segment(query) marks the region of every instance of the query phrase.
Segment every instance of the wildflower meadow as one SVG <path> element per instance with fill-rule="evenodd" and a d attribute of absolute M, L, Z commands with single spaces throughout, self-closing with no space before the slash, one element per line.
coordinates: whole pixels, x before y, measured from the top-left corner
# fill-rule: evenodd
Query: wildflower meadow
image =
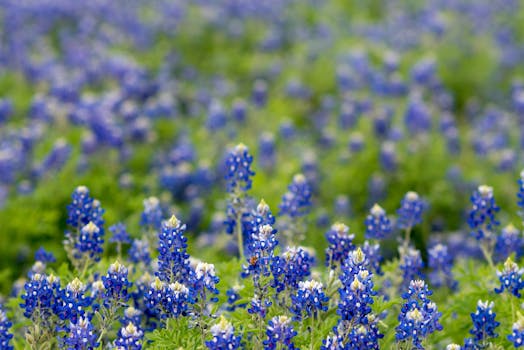
<path fill-rule="evenodd" d="M 495 350 L 524 348 L 524 3 L 520 0 L 256 0 L 93 0 L 0 0 L 0 350 L 176 349 L 453 350 Z"/>

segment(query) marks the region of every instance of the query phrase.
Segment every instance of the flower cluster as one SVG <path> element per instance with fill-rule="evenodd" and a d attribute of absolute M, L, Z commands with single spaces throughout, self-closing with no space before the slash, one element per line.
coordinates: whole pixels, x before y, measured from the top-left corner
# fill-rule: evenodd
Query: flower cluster
<path fill-rule="evenodd" d="M 524 269 L 520 268 L 516 263 L 511 260 L 509 257 L 505 262 L 502 270 L 497 272 L 501 286 L 499 288 L 495 288 L 495 292 L 499 294 L 506 290 L 510 293 L 518 298 L 522 297 L 520 292 L 524 287 L 524 282 L 522 276 L 524 273 Z"/>
<path fill-rule="evenodd" d="M 437 244 L 432 248 L 428 250 L 428 256 L 429 260 L 428 264 L 431 271 L 429 274 L 429 277 L 432 285 L 438 288 L 445 285 L 449 288 L 453 290 L 457 288 L 457 282 L 454 278 L 451 270 L 453 265 L 453 258 L 448 251 L 448 247 L 441 244 Z"/>
<path fill-rule="evenodd" d="M 500 224 L 496 219 L 495 214 L 501 209 L 496 205 L 493 193 L 493 188 L 485 185 L 480 185 L 470 198 L 473 205 L 472 209 L 469 214 L 468 223 L 471 229 L 471 235 L 480 241 L 485 240 L 489 241 L 493 239 L 493 229 Z"/>
<path fill-rule="evenodd" d="M 427 287 L 423 280 L 415 280 L 410 282 L 409 288 L 407 292 L 401 295 L 406 302 L 402 306 L 400 315 L 398 316 L 399 324 L 396 329 L 396 338 L 397 342 L 408 342 L 412 348 L 419 349 L 423 349 L 422 342 L 428 335 L 436 331 L 443 330 L 439 321 L 441 314 L 434 303 L 430 301 L 429 297 L 432 293 Z"/>
<path fill-rule="evenodd" d="M 180 316 L 186 316 L 186 312 L 190 303 L 194 302 L 190 293 L 190 290 L 184 285 L 178 282 L 176 282 L 169 284 L 163 282 L 157 277 L 151 284 L 149 289 L 144 297 L 147 308 L 156 316 L 163 319 L 174 317 L 177 318 Z"/>
<path fill-rule="evenodd" d="M 426 204 L 419 196 L 416 192 L 409 191 L 404 197 L 401 202 L 401 206 L 397 211 L 398 217 L 397 226 L 402 229 L 409 229 L 418 224 L 422 222 L 422 214 L 426 208 Z"/>
<path fill-rule="evenodd" d="M 311 200 L 312 192 L 304 174 L 298 174 L 293 177 L 293 181 L 289 186 L 287 192 L 283 195 L 281 203 L 279 207 L 281 216 L 287 216 L 291 218 L 296 218 L 304 216 L 308 214 L 312 206 Z"/>
<path fill-rule="evenodd" d="M 157 274 L 161 280 L 171 282 L 178 281 L 185 284 L 190 282 L 194 276 L 189 261 L 189 255 L 187 252 L 187 239 L 184 235 L 186 226 L 173 215 L 169 220 L 165 221 L 162 225 L 162 230 L 159 235 L 158 258 L 158 270 Z"/>
<path fill-rule="evenodd" d="M 495 249 L 495 255 L 497 258 L 497 260 L 504 260 L 509 257 L 513 253 L 520 254 L 524 242 L 520 234 L 520 232 L 514 225 L 510 224 L 501 229 L 501 234 L 497 236 L 496 240 Z"/>
<path fill-rule="evenodd" d="M 162 221 L 162 210 L 158 198 L 154 197 L 150 197 L 145 199 L 143 203 L 144 207 L 141 217 L 140 224 L 143 226 L 149 227 L 155 229 L 160 229 Z"/>
<path fill-rule="evenodd" d="M 311 275 L 311 268 L 314 262 L 314 258 L 310 252 L 301 247 L 288 247 L 282 254 L 281 256 L 276 256 L 271 265 L 271 270 L 274 278 L 273 287 L 279 292 L 285 289 L 294 290 L 298 288 L 300 282 Z"/>
<path fill-rule="evenodd" d="M 84 294 L 85 290 L 85 286 L 77 277 L 73 281 L 68 284 L 64 290 L 61 290 L 60 296 L 58 300 L 59 303 L 55 306 L 57 313 L 61 320 L 69 320 L 72 324 L 76 324 L 80 317 L 84 317 L 86 308 L 90 306 L 92 302 L 92 299 Z"/>
<path fill-rule="evenodd" d="M 485 345 L 485 342 L 492 338 L 499 337 L 495 330 L 500 324 L 499 322 L 495 320 L 497 314 L 493 312 L 494 302 L 483 301 L 479 300 L 477 304 L 477 309 L 475 313 L 471 313 L 471 318 L 473 322 L 473 327 L 470 331 L 470 334 L 474 337 L 465 339 L 465 349 L 476 349 Z"/>
<path fill-rule="evenodd" d="M 99 201 L 91 197 L 88 188 L 84 186 L 78 186 L 72 194 L 72 201 L 67 208 L 68 213 L 67 224 L 74 229 L 80 229 L 91 222 L 102 230 L 100 235 L 103 236 L 103 228 L 104 222 L 103 215 L 105 211 L 101 207 Z"/>
<path fill-rule="evenodd" d="M 0 349 L 11 350 L 14 348 L 10 345 L 13 334 L 9 332 L 10 327 L 11 329 L 12 324 L 7 318 L 7 317 L 4 311 L 0 309 Z"/>
<path fill-rule="evenodd" d="M 512 334 L 508 335 L 507 339 L 512 342 L 515 348 L 523 347 L 524 345 L 524 317 L 523 319 L 521 315 L 518 320 L 512 325 Z"/>
<path fill-rule="evenodd" d="M 105 276 L 102 276 L 102 280 L 104 287 L 105 293 L 106 303 L 111 302 L 118 302 L 122 303 L 126 302 L 129 298 L 128 291 L 132 284 L 128 280 L 128 269 L 123 265 L 117 261 L 113 264 L 111 264 Z"/>
<path fill-rule="evenodd" d="M 219 323 L 211 327 L 211 333 L 213 338 L 205 343 L 209 350 L 232 350 L 239 349 L 241 345 L 241 337 L 235 335 L 234 328 L 223 316 Z"/>
<path fill-rule="evenodd" d="M 324 293 L 322 283 L 312 280 L 301 282 L 299 282 L 299 286 L 296 294 L 292 295 L 292 304 L 291 309 L 295 319 L 300 320 L 304 317 L 310 317 L 312 314 L 315 319 L 318 312 L 327 310 L 327 306 L 326 304 L 329 299 Z"/>
<path fill-rule="evenodd" d="M 342 321 L 356 321 L 354 323 L 367 324 L 367 316 L 371 311 L 370 305 L 373 304 L 373 296 L 377 294 L 373 289 L 374 285 L 372 279 L 372 275 L 367 269 L 367 261 L 363 251 L 359 248 L 351 253 L 343 267 L 341 276 L 342 288 L 339 289 L 340 297 L 340 301 L 338 305 L 337 314 L 340 315 Z"/>
<path fill-rule="evenodd" d="M 98 337 L 92 324 L 89 318 L 80 318 L 76 324 L 70 324 L 70 330 L 68 336 L 64 340 L 64 345 L 69 349 L 93 349 L 99 347 Z"/>
<path fill-rule="evenodd" d="M 251 177 L 255 174 L 251 169 L 251 165 L 253 161 L 253 157 L 249 153 L 248 148 L 243 144 L 238 144 L 228 155 L 226 161 L 226 173 L 225 178 L 227 182 L 227 186 L 228 192 L 242 191 L 246 191 L 250 189 L 252 184 L 252 180 Z"/>
<path fill-rule="evenodd" d="M 424 266 L 424 264 L 419 250 L 411 248 L 404 254 L 402 254 L 399 267 L 402 272 L 402 276 L 403 280 L 401 289 L 407 288 L 410 284 L 412 280 L 416 280 L 418 278 L 424 278 L 422 270 Z"/>
<path fill-rule="evenodd" d="M 286 316 L 276 316 L 269 320 L 266 332 L 267 338 L 263 343 L 264 345 L 264 349 L 271 350 L 278 349 L 280 344 L 280 347 L 292 350 L 296 349 L 296 348 L 292 340 L 298 333 L 293 329 L 290 318 Z"/>
<path fill-rule="evenodd" d="M 326 266 L 333 268 L 343 263 L 343 261 L 354 248 L 353 240 L 355 236 L 352 234 L 348 234 L 349 228 L 345 225 L 341 223 L 335 223 L 325 234 L 328 243 L 328 247 L 326 249 Z"/>
<path fill-rule="evenodd" d="M 216 283 L 217 285 L 220 279 L 216 276 L 215 269 L 215 265 L 206 263 L 199 262 L 195 269 L 195 288 L 200 294 L 202 301 L 205 302 L 207 298 L 206 291 L 213 295 L 217 295 L 220 293 L 216 287 Z M 213 297 L 209 300 L 215 302 L 219 299 Z"/>
<path fill-rule="evenodd" d="M 142 345 L 143 331 L 139 328 L 133 323 L 129 322 L 126 326 L 121 328 L 118 333 L 118 337 L 115 341 L 115 346 L 117 349 L 134 350 L 142 350 Z"/>
<path fill-rule="evenodd" d="M 392 231 L 392 225 L 390 220 L 387 216 L 385 210 L 377 204 L 374 204 L 370 211 L 370 213 L 367 217 L 365 221 L 366 230 L 365 237 L 369 239 L 384 239 L 389 237 Z"/>

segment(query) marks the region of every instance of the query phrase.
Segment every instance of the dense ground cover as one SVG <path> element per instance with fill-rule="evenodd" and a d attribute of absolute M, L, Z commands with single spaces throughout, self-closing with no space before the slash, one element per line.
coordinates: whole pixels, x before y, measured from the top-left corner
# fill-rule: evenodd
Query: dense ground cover
<path fill-rule="evenodd" d="M 524 328 L 521 305 L 522 271 L 518 266 L 523 252 L 521 208 L 524 194 L 521 174 L 524 139 L 523 27 L 524 9 L 520 1 L 276 1 L 123 1 L 78 3 L 51 1 L 2 2 L 0 46 L 0 285 L 0 348 L 212 348 L 284 348 L 371 349 L 375 348 L 490 349 L 521 347 Z"/>

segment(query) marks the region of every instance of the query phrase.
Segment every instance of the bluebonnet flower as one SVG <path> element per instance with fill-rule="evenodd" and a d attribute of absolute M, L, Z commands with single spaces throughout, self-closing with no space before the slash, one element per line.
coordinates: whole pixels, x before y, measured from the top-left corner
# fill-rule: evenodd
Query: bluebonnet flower
<path fill-rule="evenodd" d="M 269 298 L 265 297 L 260 297 L 259 295 L 255 294 L 251 299 L 251 301 L 248 308 L 247 309 L 248 313 L 251 314 L 259 315 L 261 319 L 265 319 L 268 309 L 272 304 L 271 300 Z"/>
<path fill-rule="evenodd" d="M 97 226 L 102 231 L 99 235 L 103 236 L 103 228 L 104 222 L 103 215 L 105 211 L 101 207 L 99 201 L 91 197 L 88 188 L 84 186 L 78 186 L 72 194 L 72 202 L 67 207 L 68 215 L 67 224 L 76 229 L 80 229 L 91 222 Z"/>
<path fill-rule="evenodd" d="M 162 280 L 170 282 L 176 281 L 185 284 L 191 281 L 193 277 L 193 273 L 189 261 L 189 255 L 187 252 L 187 239 L 184 235 L 186 227 L 173 215 L 170 219 L 164 222 L 162 226 L 162 230 L 159 236 L 159 241 L 158 272 L 156 273 Z"/>
<path fill-rule="evenodd" d="M 395 142 L 387 141 L 381 145 L 379 157 L 380 163 L 384 171 L 391 172 L 396 170 L 398 166 L 398 159 Z"/>
<path fill-rule="evenodd" d="M 206 263 L 199 262 L 195 269 L 195 288 L 198 292 L 204 304 L 207 300 L 206 295 L 207 297 L 206 290 L 213 295 L 218 295 L 219 293 L 218 288 L 217 290 L 216 285 L 219 281 L 219 279 L 215 273 L 215 265 Z M 218 300 L 215 296 L 208 300 L 215 302 Z"/>
<path fill-rule="evenodd" d="M 408 292 L 402 294 L 402 298 L 407 302 L 401 307 L 401 312 L 398 318 L 400 324 L 396 328 L 396 342 L 403 342 L 408 341 L 414 349 L 423 349 L 422 343 L 423 339 L 433 332 L 443 330 L 439 322 L 441 315 L 434 303 L 430 301 L 429 297 L 433 293 L 427 287 L 423 280 L 415 280 L 410 282 Z"/>
<path fill-rule="evenodd" d="M 219 323 L 212 326 L 210 330 L 213 337 L 210 341 L 205 342 L 206 347 L 210 350 L 232 350 L 239 349 L 241 345 L 241 336 L 236 336 L 234 332 L 234 328 L 222 315 Z"/>
<path fill-rule="evenodd" d="M 244 144 L 238 144 L 229 154 L 226 160 L 226 174 L 227 188 L 228 192 L 245 191 L 250 190 L 252 183 L 251 177 L 255 175 L 251 168 L 253 157 L 249 154 L 248 149 Z"/>
<path fill-rule="evenodd" d="M 43 247 L 40 247 L 35 253 L 35 261 L 39 261 L 45 264 L 50 263 L 56 262 L 56 259 L 52 252 L 50 252 L 46 251 Z"/>
<path fill-rule="evenodd" d="M 348 234 L 349 228 L 345 225 L 341 223 L 335 223 L 326 233 L 325 235 L 328 242 L 328 246 L 326 249 L 326 266 L 333 268 L 343 263 L 343 261 L 354 248 L 353 240 L 355 236 L 354 234 Z"/>
<path fill-rule="evenodd" d="M 245 308 L 247 304 L 237 304 L 237 301 L 241 299 L 239 292 L 243 287 L 243 286 L 238 285 L 234 285 L 234 286 L 226 291 L 227 299 L 227 308 L 226 306 L 227 311 L 233 311 L 237 308 Z"/>
<path fill-rule="evenodd" d="M 76 324 L 71 324 L 69 328 L 69 333 L 64 340 L 65 346 L 68 350 L 91 350 L 96 348 L 100 345 L 97 341 L 98 337 L 93 326 L 88 318 L 81 317 Z"/>
<path fill-rule="evenodd" d="M 160 201 L 155 197 L 149 197 L 143 201 L 144 208 L 141 216 L 140 225 L 155 229 L 160 229 L 162 221 L 162 210 L 160 205 Z"/>
<path fill-rule="evenodd" d="M 517 193 L 518 201 L 517 203 L 520 208 L 523 209 L 524 209 L 524 170 L 522 170 L 520 174 L 520 177 L 518 181 L 519 189 Z"/>
<path fill-rule="evenodd" d="M 271 269 L 274 280 L 272 286 L 279 292 L 285 289 L 296 290 L 299 286 L 299 282 L 305 280 L 303 279 L 311 275 L 311 267 L 314 262 L 314 256 L 302 247 L 288 247 L 284 253 L 280 256 L 276 256 L 271 265 Z"/>
<path fill-rule="evenodd" d="M 267 102 L 267 92 L 268 88 L 267 83 L 263 80 L 257 79 L 259 80 L 256 80 L 253 87 L 252 96 L 252 100 L 255 106 L 259 107 L 260 108 L 265 106 Z"/>
<path fill-rule="evenodd" d="M 100 256 L 103 251 L 103 230 L 97 226 L 94 222 L 91 221 L 86 225 L 81 228 L 80 233 L 77 240 L 74 245 L 76 251 L 74 257 L 77 259 L 81 259 L 84 257 L 88 257 L 96 261 L 100 261 Z"/>
<path fill-rule="evenodd" d="M 129 299 L 128 290 L 132 284 L 128 279 L 128 269 L 118 261 L 114 262 L 116 263 L 111 264 L 106 275 L 101 277 L 102 279 L 105 291 L 105 302 L 109 303 L 113 301 L 119 303 L 125 302 Z"/>
<path fill-rule="evenodd" d="M 312 207 L 311 198 L 312 194 L 311 189 L 304 175 L 298 174 L 294 176 L 292 183 L 289 186 L 287 191 L 282 198 L 282 201 L 279 207 L 280 209 L 280 215 L 287 216 L 293 219 L 307 215 Z"/>
<path fill-rule="evenodd" d="M 109 227 L 109 230 L 112 234 L 112 236 L 109 240 L 109 242 L 116 243 L 114 242 L 125 243 L 131 243 L 131 239 L 126 229 L 126 226 L 122 223 L 118 223 Z"/>
<path fill-rule="evenodd" d="M 236 122 L 241 123 L 245 122 L 245 121 L 247 117 L 247 105 L 245 101 L 241 99 L 235 99 L 232 106 L 231 110 L 231 114 L 233 118 Z"/>
<path fill-rule="evenodd" d="M 262 199 L 254 209 L 247 209 L 255 205 L 249 198 L 245 204 L 245 209 L 246 209 L 242 215 L 242 231 L 244 247 L 246 256 L 250 256 L 254 253 L 253 249 L 258 245 L 254 240 L 257 236 L 259 232 L 259 229 L 265 225 L 273 226 L 275 222 L 275 218 L 266 202 Z M 230 228 L 227 233 L 232 233 L 236 223 L 236 218 L 234 214 L 230 216 L 228 224 Z"/>
<path fill-rule="evenodd" d="M 296 348 L 292 340 L 298 333 L 293 329 L 290 318 L 284 315 L 282 316 L 276 316 L 269 320 L 268 325 L 266 331 L 267 339 L 263 343 L 265 350 L 274 350 L 281 347 L 292 350 L 296 349 Z"/>
<path fill-rule="evenodd" d="M 343 350 L 345 349 L 344 340 L 342 336 L 337 334 L 329 334 L 322 342 L 321 350 Z"/>
<path fill-rule="evenodd" d="M 223 107 L 221 103 L 217 100 L 212 100 L 209 106 L 208 110 L 206 123 L 206 127 L 210 132 L 214 132 L 226 126 L 227 122 L 227 117 L 226 112 Z"/>
<path fill-rule="evenodd" d="M 133 323 L 129 322 L 126 326 L 121 328 L 118 333 L 118 337 L 115 341 L 114 345 L 115 345 L 116 349 L 121 350 L 142 350 L 142 341 L 144 334 L 142 330 Z"/>
<path fill-rule="evenodd" d="M 157 315 L 164 319 L 173 317 L 186 316 L 189 303 L 194 303 L 189 289 L 183 284 L 176 282 L 168 284 L 159 280 L 157 276 L 151 286 L 145 297 L 146 306 Z"/>
<path fill-rule="evenodd" d="M 388 238 L 392 231 L 392 227 L 390 219 L 388 218 L 384 209 L 377 204 L 374 204 L 370 211 L 370 213 L 367 217 L 365 221 L 366 228 L 365 237 L 369 239 L 381 239 Z"/>
<path fill-rule="evenodd" d="M 295 294 L 291 296 L 292 301 L 291 312 L 293 313 L 296 320 L 300 320 L 304 317 L 308 317 L 312 316 L 315 320 L 319 311 L 327 311 L 327 307 L 326 303 L 330 298 L 324 294 L 322 283 L 314 280 L 309 280 L 300 282 L 299 283 L 298 289 Z"/>
<path fill-rule="evenodd" d="M 354 326 L 349 333 L 347 343 L 348 347 L 345 349 L 364 350 L 376 350 L 380 349 L 379 344 L 379 340 L 385 336 L 379 332 L 378 325 L 378 321 L 373 315 L 369 315 L 368 319 L 365 323 Z"/>
<path fill-rule="evenodd" d="M 495 254 L 498 259 L 503 260 L 509 257 L 514 252 L 520 253 L 522 247 L 524 242 L 520 234 L 520 232 L 514 225 L 510 224 L 501 230 L 501 234 L 496 238 L 495 249 Z"/>
<path fill-rule="evenodd" d="M 49 318 L 51 315 L 55 300 L 54 291 L 46 276 L 42 274 L 34 274 L 30 281 L 26 282 L 24 288 L 25 292 L 21 297 L 24 303 L 20 305 L 24 310 L 24 316 L 33 320 L 33 316 L 43 319 Z"/>
<path fill-rule="evenodd" d="M 512 325 L 512 334 L 508 335 L 507 339 L 512 342 L 515 348 L 518 348 L 524 346 L 524 319 L 520 314 L 519 317 L 517 321 Z"/>
<path fill-rule="evenodd" d="M 516 263 L 511 260 L 511 258 L 507 258 L 504 264 L 502 271 L 497 271 L 497 275 L 501 284 L 500 288 L 495 288 L 495 291 L 498 295 L 506 290 L 518 298 L 522 297 L 520 292 L 524 287 L 524 281 L 522 280 L 522 276 L 524 273 L 524 269 L 520 268 Z"/>
<path fill-rule="evenodd" d="M 469 333 L 473 335 L 473 338 L 469 338 L 465 340 L 465 348 L 469 349 L 469 348 L 474 349 L 484 346 L 489 339 L 498 337 L 498 334 L 494 330 L 501 324 L 495 320 L 496 316 L 492 309 L 493 309 L 494 303 L 492 302 L 479 300 L 477 304 L 477 309 L 475 313 L 471 313 L 471 317 L 473 322 L 473 327 Z M 472 346 L 468 348 L 466 345 Z"/>
<path fill-rule="evenodd" d="M 258 147 L 259 153 L 258 159 L 259 163 L 263 169 L 267 169 L 271 170 L 275 166 L 276 160 L 275 143 L 275 139 L 271 133 L 262 133 L 259 138 L 259 143 Z"/>
<path fill-rule="evenodd" d="M 275 248 L 278 244 L 276 237 L 276 231 L 271 225 L 264 225 L 256 228 L 256 232 L 252 234 L 251 246 L 250 249 L 251 255 L 248 259 L 248 264 L 243 266 L 242 278 L 251 275 L 256 279 L 262 276 L 269 276 L 270 272 L 270 264 L 271 264 Z"/>
<path fill-rule="evenodd" d="M 13 338 L 13 334 L 9 332 L 10 327 L 11 329 L 12 324 L 7 318 L 6 314 L 5 313 L 1 308 L 0 310 L 0 349 L 5 350 L 12 350 L 15 348 L 14 347 L 10 345 L 11 339 Z"/>
<path fill-rule="evenodd" d="M 358 274 L 354 275 L 353 280 L 350 285 L 339 289 L 340 297 L 340 301 L 338 305 L 337 312 L 343 321 L 356 321 L 356 323 L 363 324 L 367 323 L 366 317 L 371 311 L 370 305 L 373 304 L 373 297 L 376 293 L 373 288 L 372 274 L 367 270 L 361 270 Z"/>
<path fill-rule="evenodd" d="M 401 286 L 401 290 L 407 287 L 411 283 L 409 282 L 418 278 L 423 278 L 422 268 L 425 266 L 421 257 L 420 251 L 412 248 L 409 248 L 406 253 L 401 255 L 399 268 L 401 269 L 402 273 L 403 281 Z"/>
<path fill-rule="evenodd" d="M 451 270 L 453 265 L 453 259 L 452 255 L 448 251 L 448 247 L 441 244 L 437 244 L 432 248 L 428 250 L 429 266 L 432 271 L 428 274 L 432 285 L 438 288 L 444 285 L 453 290 L 456 289 L 458 282 L 454 280 L 453 275 Z"/>
<path fill-rule="evenodd" d="M 69 158 L 71 154 L 72 148 L 64 139 L 59 139 L 54 143 L 53 147 L 48 154 L 42 161 L 40 164 L 36 165 L 33 171 L 33 177 L 39 178 L 43 176 L 51 170 L 58 170 L 62 168 Z"/>
<path fill-rule="evenodd" d="M 128 306 L 124 311 L 124 316 L 122 317 L 120 322 L 124 325 L 131 323 L 138 326 L 141 324 L 141 320 L 143 313 L 142 311 L 132 306 Z"/>
<path fill-rule="evenodd" d="M 414 135 L 421 133 L 426 132 L 431 128 L 431 115 L 429 110 L 420 97 L 416 96 L 409 101 L 407 109 L 405 113 L 404 120 L 406 126 L 409 132 Z"/>
<path fill-rule="evenodd" d="M 349 253 L 342 266 L 341 273 L 339 276 L 339 278 L 344 288 L 349 288 L 351 284 L 354 280 L 354 277 L 362 271 L 368 271 L 369 262 L 366 256 L 363 252 L 361 248 L 357 248 Z"/>
<path fill-rule="evenodd" d="M 68 284 L 64 290 L 60 290 L 60 295 L 58 299 L 58 305 L 55 306 L 57 313 L 61 320 L 69 320 L 72 324 L 76 324 L 81 317 L 84 317 L 86 308 L 87 308 L 92 304 L 92 299 L 84 294 L 86 287 L 77 277 L 73 281 Z"/>
<path fill-rule="evenodd" d="M 495 218 L 495 213 L 501 209 L 496 205 L 493 193 L 493 188 L 485 185 L 480 185 L 470 198 L 473 205 L 472 209 L 469 214 L 468 223 L 471 229 L 471 235 L 480 241 L 485 240 L 490 241 L 493 237 L 493 229 L 500 224 Z"/>
<path fill-rule="evenodd" d="M 361 249 L 365 255 L 369 265 L 370 270 L 378 275 L 382 275 L 381 265 L 382 261 L 382 256 L 380 252 L 380 246 L 378 243 L 374 244 L 371 244 L 366 240 L 362 245 Z"/>
<path fill-rule="evenodd" d="M 137 239 L 134 239 L 131 246 L 128 251 L 128 260 L 136 264 L 141 262 L 146 266 L 150 265 L 151 259 L 149 247 L 149 243 L 146 238 L 141 240 Z"/>
<path fill-rule="evenodd" d="M 425 203 L 419 196 L 416 192 L 410 191 L 404 197 L 401 202 L 401 206 L 397 211 L 398 217 L 397 226 L 402 229 L 410 229 L 414 226 L 422 222 L 422 215 L 426 207 Z"/>

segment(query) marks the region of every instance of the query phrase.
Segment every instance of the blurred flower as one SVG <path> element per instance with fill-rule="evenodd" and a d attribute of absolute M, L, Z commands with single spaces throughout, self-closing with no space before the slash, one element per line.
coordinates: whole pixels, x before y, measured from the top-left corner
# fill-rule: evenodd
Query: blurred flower
<path fill-rule="evenodd" d="M 311 197 L 312 193 L 305 176 L 301 174 L 295 175 L 291 184 L 289 185 L 288 190 L 282 198 L 282 201 L 279 207 L 280 209 L 280 215 L 295 218 L 304 216 L 308 214 L 311 208 Z"/>
<path fill-rule="evenodd" d="M 499 225 L 499 223 L 495 218 L 495 213 L 501 209 L 496 205 L 493 193 L 493 188 L 485 185 L 482 185 L 475 191 L 471 197 L 471 201 L 473 205 L 472 209 L 469 214 L 468 223 L 471 229 L 471 235 L 475 237 L 478 241 L 485 240 L 490 241 L 493 237 L 493 231 L 495 227 Z"/>
<path fill-rule="evenodd" d="M 335 268 L 343 263 L 343 261 L 354 248 L 353 240 L 355 236 L 354 234 L 349 234 L 349 228 L 342 223 L 334 223 L 331 227 L 326 233 L 325 235 L 328 242 L 328 246 L 325 251 L 326 257 L 325 265 L 331 268 Z"/>
<path fill-rule="evenodd" d="M 422 222 L 422 214 L 426 208 L 425 202 L 421 199 L 417 193 L 410 191 L 404 197 L 401 202 L 401 207 L 397 210 L 398 218 L 397 226 L 402 229 L 408 229 Z"/>
<path fill-rule="evenodd" d="M 377 204 L 374 204 L 370 211 L 370 213 L 365 220 L 366 230 L 365 234 L 366 238 L 371 239 L 381 239 L 388 238 L 392 231 L 392 226 L 390 221 L 386 214 L 385 210 Z"/>
<path fill-rule="evenodd" d="M 447 246 L 441 244 L 437 244 L 432 248 L 428 250 L 429 267 L 432 271 L 428 274 L 432 285 L 438 288 L 445 285 L 452 290 L 456 289 L 458 282 L 454 280 L 453 275 L 451 270 L 453 266 L 453 257 L 449 254 Z"/>

